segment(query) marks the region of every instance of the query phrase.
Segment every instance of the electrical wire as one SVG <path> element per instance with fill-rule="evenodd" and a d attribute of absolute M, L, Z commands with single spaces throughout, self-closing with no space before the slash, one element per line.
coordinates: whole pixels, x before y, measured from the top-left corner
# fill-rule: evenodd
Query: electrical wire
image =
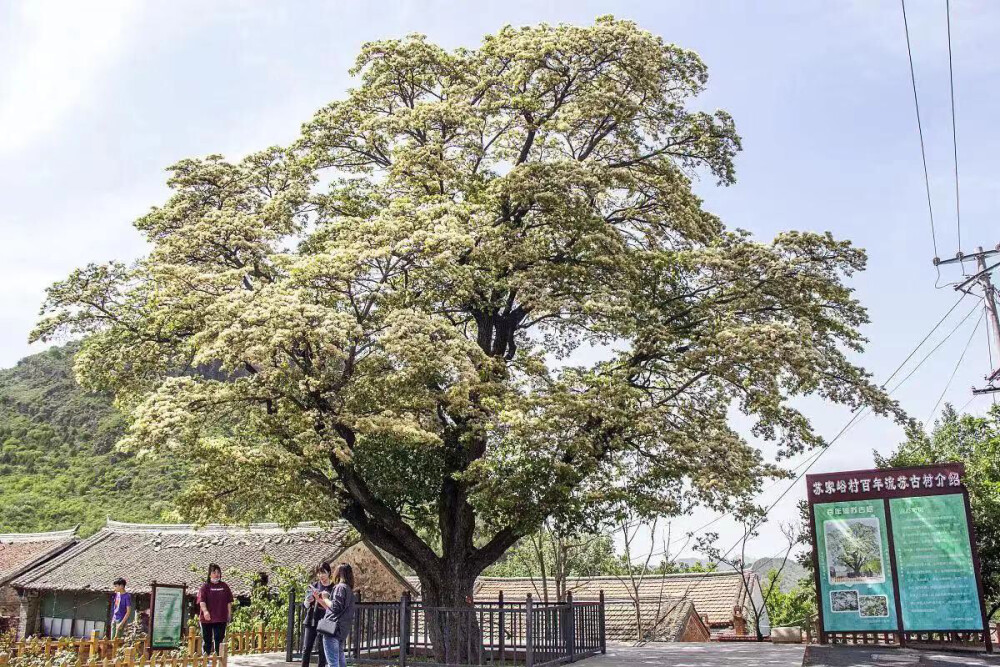
<path fill-rule="evenodd" d="M 777 506 L 819 460 L 825 452 L 829 450 L 861 417 L 867 408 L 855 413 L 847 423 L 827 445 L 818 450 L 817 454 L 812 460 L 771 504 L 766 507 L 763 513 L 766 515 Z M 951 330 L 946 337 L 933 348 L 917 365 L 914 369 L 889 392 L 890 395 L 906 382 L 921 365 L 937 350 L 943 345 L 979 306 L 975 306 L 959 323 L 956 327 Z M 745 538 L 741 538 L 736 541 L 727 551 L 720 556 L 719 560 L 729 555 Z M 965 297 L 961 297 L 948 312 L 949 314 Z M 943 318 L 935 326 L 931 333 L 943 322 Z M 929 335 L 922 340 L 917 349 L 928 339 Z M 907 360 L 913 356 L 915 350 L 908 355 Z M 893 377 L 898 372 L 902 365 L 893 373 Z M 888 379 L 882 386 L 888 383 Z M 692 590 L 689 586 L 688 591 Z"/>
<path fill-rule="evenodd" d="M 901 0 L 904 28 L 911 80 L 922 161 L 927 201 L 934 254 L 935 258 L 939 257 L 936 239 L 935 224 L 933 211 L 924 137 L 915 77 L 915 73 L 905 4 L 905 0 Z M 940 278 L 940 267 L 935 266 Z"/>
<path fill-rule="evenodd" d="M 992 350 L 991 329 L 989 320 L 988 319 L 986 325 L 987 347 L 989 364 L 990 370 L 994 369 Z"/>
<path fill-rule="evenodd" d="M 894 388 L 889 391 L 890 394 L 894 393 L 904 383 L 922 366 L 924 362 L 940 348 L 962 325 L 977 309 L 979 305 L 975 305 L 949 333 L 931 350 L 921 360 Z"/>
<path fill-rule="evenodd" d="M 957 226 L 958 246 L 959 253 L 961 253 L 962 245 L 960 203 L 959 172 L 957 145 L 957 129 L 955 107 L 954 83 L 952 49 L 950 9 L 950 0 L 946 0 L 947 37 L 950 91 L 951 113 L 953 136 L 954 171 L 955 179 L 956 215 Z"/>
<path fill-rule="evenodd" d="M 937 330 L 951 314 L 961 303 L 968 294 L 964 293 L 938 321 L 916 346 L 880 386 L 884 389 L 886 386 L 912 358 L 923 345 Z"/>
<path fill-rule="evenodd" d="M 801 462 L 790 472 L 794 473 L 804 466 L 807 466 L 765 511 L 765 514 L 780 502 L 833 444 L 870 414 L 867 405 L 853 414 L 851 418 L 840 430 L 829 443 L 817 450 Z M 963 292 L 962 295 L 935 324 L 880 386 L 882 390 L 907 364 L 963 301 L 968 294 Z M 888 393 L 892 394 L 916 372 L 930 356 L 944 344 L 971 315 L 978 306 L 974 306 L 950 332 L 929 352 L 918 362 L 917 366 Z M 688 533 L 689 539 L 709 527 L 729 516 L 732 512 L 725 512 Z M 761 494 L 765 493 L 786 478 L 779 478 L 762 490 Z M 653 556 L 661 556 L 665 553 L 654 553 Z M 728 550 L 723 556 L 728 555 Z"/>
<path fill-rule="evenodd" d="M 961 415 L 977 396 L 976 394 L 972 394 L 974 395 L 958 410 L 958 414 Z"/>
<path fill-rule="evenodd" d="M 985 316 L 986 310 L 985 305 L 979 319 L 974 327 L 949 379 L 924 423 L 930 424 L 932 419 L 958 371 L 959 368 L 972 342 L 974 336 L 977 332 Z"/>

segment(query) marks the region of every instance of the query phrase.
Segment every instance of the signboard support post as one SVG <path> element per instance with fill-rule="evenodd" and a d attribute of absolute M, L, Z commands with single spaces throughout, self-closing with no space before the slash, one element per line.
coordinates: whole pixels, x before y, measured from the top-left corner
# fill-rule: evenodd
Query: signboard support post
<path fill-rule="evenodd" d="M 886 530 L 888 539 L 890 567 L 891 566 L 893 587 L 895 593 L 894 598 L 898 629 L 898 643 L 901 648 L 905 648 L 906 644 L 905 631 L 903 623 L 903 619 L 899 581 L 899 573 L 895 550 L 895 545 L 892 524 L 891 511 L 888 499 L 883 499 L 886 525 Z"/>
<path fill-rule="evenodd" d="M 819 643 L 823 645 L 827 644 L 827 640 L 823 616 L 823 602 L 821 598 L 820 573 L 818 550 L 818 543 L 816 536 L 815 507 L 810 503 L 809 510 L 810 532 L 812 543 L 812 558 L 815 584 L 817 593 L 817 600 L 818 622 Z"/>
<path fill-rule="evenodd" d="M 972 546 L 972 554 L 975 574 L 979 597 L 981 602 L 980 604 L 986 649 L 988 653 L 993 653 L 993 647 L 988 614 L 986 606 L 983 602 L 985 597 L 983 588 L 980 559 L 977 547 L 977 538 L 974 525 L 972 521 L 972 515 L 969 497 L 967 489 L 963 488 L 962 494 L 967 518 L 969 535 Z"/>

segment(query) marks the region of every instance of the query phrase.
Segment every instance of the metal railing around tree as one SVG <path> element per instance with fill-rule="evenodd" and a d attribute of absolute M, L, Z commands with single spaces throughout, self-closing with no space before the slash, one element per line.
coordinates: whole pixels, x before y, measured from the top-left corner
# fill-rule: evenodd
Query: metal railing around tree
<path fill-rule="evenodd" d="M 350 664 L 391 664 L 433 667 L 477 665 L 540 667 L 572 662 L 606 651 L 604 592 L 597 601 L 575 602 L 570 594 L 564 603 L 536 603 L 529 594 L 524 601 L 506 602 L 501 594 L 497 602 L 476 602 L 470 607 L 430 607 L 404 594 L 398 603 L 358 602 L 351 632 L 345 648 Z M 286 657 L 290 662 L 301 647 L 301 607 L 291 598 L 289 608 L 289 627 Z"/>

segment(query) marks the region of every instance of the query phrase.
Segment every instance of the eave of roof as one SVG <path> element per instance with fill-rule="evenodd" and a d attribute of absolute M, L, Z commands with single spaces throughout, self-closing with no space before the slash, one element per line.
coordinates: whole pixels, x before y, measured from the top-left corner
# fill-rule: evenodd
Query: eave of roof
<path fill-rule="evenodd" d="M 34 533 L 6 533 L 0 534 L 0 544 L 10 544 L 30 542 L 46 542 L 50 541 L 59 542 L 75 539 L 77 530 L 79 525 L 65 530 Z"/>
<path fill-rule="evenodd" d="M 193 574 L 187 560 L 177 554 L 190 554 L 190 562 L 213 560 L 242 572 L 248 563 L 261 570 L 271 569 L 259 563 L 258 554 L 269 554 L 283 565 L 282 558 L 309 565 L 321 559 L 333 559 L 350 546 L 346 524 L 325 525 L 315 522 L 305 522 L 284 530 L 279 524 L 253 524 L 246 526 L 213 525 L 201 527 L 184 524 L 131 524 L 109 520 L 105 528 L 46 562 L 25 572 L 13 579 L 12 585 L 21 590 L 110 590 L 110 582 L 116 575 L 129 579 L 129 589 L 134 592 L 149 592 L 152 581 L 184 583 L 190 587 L 198 585 L 201 575 Z M 75 560 L 89 557 L 87 553 L 104 548 L 117 557 L 115 576 L 106 571 L 115 567 L 116 559 L 90 555 L 92 572 Z M 235 594 L 247 594 L 250 586 L 230 580 Z M 127 553 L 138 558 L 130 560 L 121 555 Z M 152 556 L 157 553 L 165 557 Z"/>

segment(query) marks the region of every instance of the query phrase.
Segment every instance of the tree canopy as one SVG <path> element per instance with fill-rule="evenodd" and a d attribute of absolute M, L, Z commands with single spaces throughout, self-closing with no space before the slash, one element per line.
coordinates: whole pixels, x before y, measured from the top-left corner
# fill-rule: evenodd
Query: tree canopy
<path fill-rule="evenodd" d="M 994 405 L 985 417 L 959 413 L 950 405 L 946 405 L 929 434 L 917 425 L 907 429 L 907 438 L 889 458 L 874 454 L 879 467 L 889 467 L 936 464 L 943 462 L 962 462 L 965 467 L 965 484 L 969 493 L 972 518 L 976 533 L 986 605 L 991 619 L 1000 609 L 1000 407 Z"/>
<path fill-rule="evenodd" d="M 195 519 L 342 516 L 367 538 L 415 569 L 430 603 L 461 604 L 476 575 L 547 518 L 562 525 L 587 526 L 623 506 L 647 514 L 676 514 L 697 503 L 723 509 L 757 492 L 766 476 L 782 473 L 728 423 L 732 409 L 749 417 L 753 435 L 775 441 L 781 456 L 824 444 L 793 400 L 804 395 L 899 414 L 896 406 L 847 355 L 861 351 L 866 313 L 844 281 L 866 264 L 863 251 L 827 233 L 786 232 L 766 243 L 725 227 L 692 191 L 692 179 L 704 175 L 732 185 L 740 139 L 729 113 L 691 108 L 709 78 L 700 57 L 628 22 L 603 16 L 592 25 L 505 27 L 475 48 L 444 49 L 417 35 L 365 44 L 352 71 L 358 85 L 305 123 L 299 141 L 230 161 L 215 155 L 171 166 L 172 197 L 135 222 L 151 250 L 135 263 L 91 264 L 51 287 L 34 339 L 85 335 L 75 368 L 84 386 L 112 389 L 130 424 L 123 448 L 166 450 L 195 461 L 199 480 L 185 502 Z"/>

